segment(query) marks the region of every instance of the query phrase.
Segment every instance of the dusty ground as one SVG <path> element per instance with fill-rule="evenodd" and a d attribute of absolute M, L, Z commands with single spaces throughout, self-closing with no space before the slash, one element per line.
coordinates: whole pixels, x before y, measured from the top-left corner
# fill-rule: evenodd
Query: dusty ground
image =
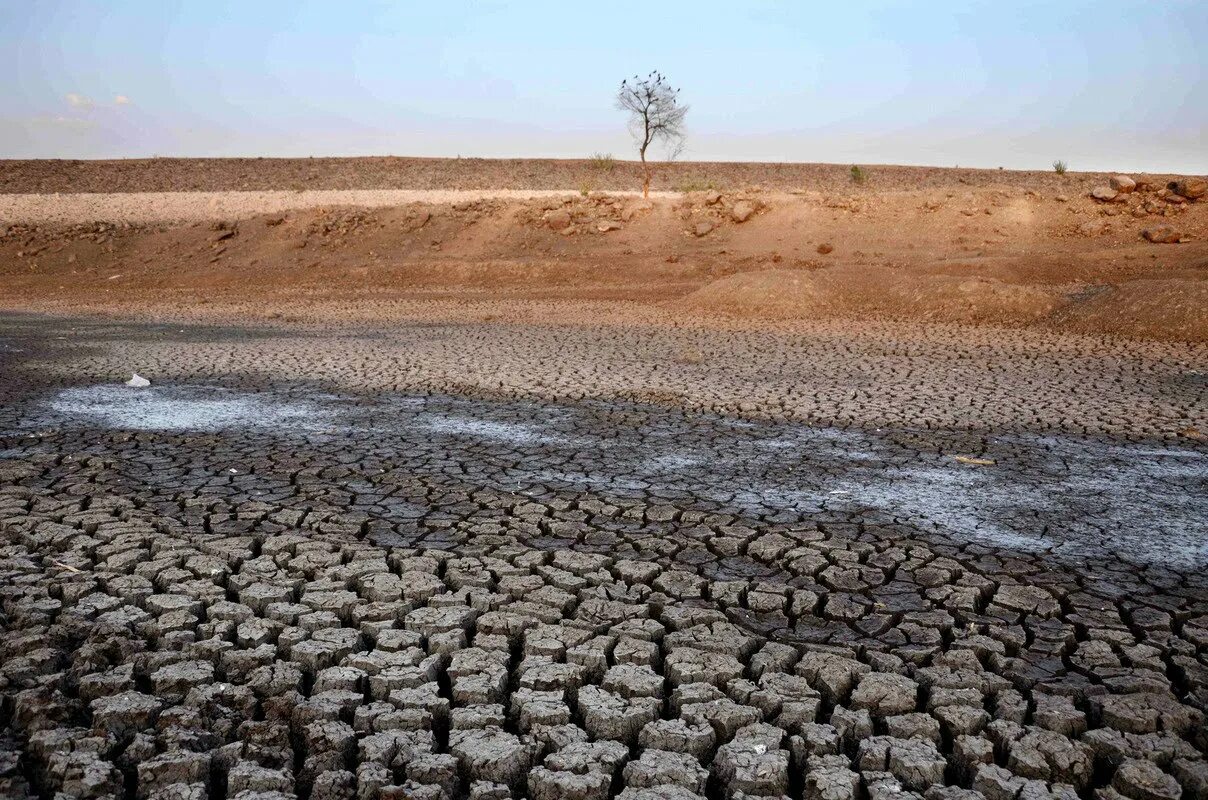
<path fill-rule="evenodd" d="M 0 160 L 0 193 L 136 192 L 361 189 L 448 190 L 632 190 L 641 186 L 640 164 L 619 159 L 609 164 L 586 160 L 511 159 L 378 158 L 236 159 L 183 159 L 167 158 L 102 161 L 45 160 L 33 161 Z M 655 165 L 653 189 L 679 192 L 694 189 L 735 190 L 754 186 L 775 192 L 808 189 L 846 192 L 852 184 L 848 165 L 767 163 L 679 162 Z M 1108 174 L 1042 172 L 864 165 L 871 186 L 890 191 L 945 188 L 954 184 L 1041 189 L 1081 194 L 1107 181 Z M 1149 181 L 1159 186 L 1175 176 L 1149 175 Z"/>
<path fill-rule="evenodd" d="M 1105 205 L 1085 196 L 1104 177 L 873 168 L 874 184 L 854 187 L 839 167 L 709 164 L 727 190 L 655 196 L 548 194 L 585 162 L 291 161 L 0 164 L 0 219 L 0 435 L 0 796 L 242 800 L 420 798 L 963 800 L 1202 800 L 1208 797 L 1208 342 L 1204 203 L 1177 203 L 1152 186 Z M 1183 244 L 1149 244 L 1142 229 L 1175 226 Z M 122 386 L 133 370 L 153 381 L 145 390 Z M 623 164 L 608 179 L 633 185 Z"/>

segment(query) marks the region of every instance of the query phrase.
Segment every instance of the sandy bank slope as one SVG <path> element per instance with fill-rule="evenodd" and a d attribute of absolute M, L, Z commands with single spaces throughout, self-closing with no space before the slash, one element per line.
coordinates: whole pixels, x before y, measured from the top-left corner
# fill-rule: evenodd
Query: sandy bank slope
<path fill-rule="evenodd" d="M 246 218 L 257 215 L 316 208 L 346 206 L 378 208 L 417 203 L 446 204 L 472 202 L 487 199 L 518 200 L 576 195 L 576 190 L 377 190 L 350 190 L 166 192 L 40 194 L 0 194 L 0 221 L 11 223 L 64 224 L 99 221 L 119 223 L 154 223 Z M 631 191 L 622 195 L 641 194 Z"/>
<path fill-rule="evenodd" d="M 663 194 L 646 201 L 632 193 L 523 192 L 254 192 L 44 196 L 0 195 L 0 206 L 25 220 L 0 219 L 0 305 L 21 309 L 73 303 L 91 307 L 136 301 L 157 309 L 172 295 L 177 302 L 217 303 L 234 298 L 285 313 L 311 301 L 337 301 L 361 305 L 434 297 L 491 300 L 623 301 L 696 317 L 740 319 L 747 326 L 837 316 L 861 320 L 884 318 L 1014 327 L 1043 327 L 1185 341 L 1208 341 L 1208 304 L 1199 302 L 1208 283 L 1208 202 L 1171 203 L 1163 188 L 1151 187 L 1106 205 L 1086 196 L 1050 195 L 1032 189 L 788 194 L 760 191 Z M 1177 231 L 1176 244 L 1152 244 L 1144 234 L 1155 229 Z"/>

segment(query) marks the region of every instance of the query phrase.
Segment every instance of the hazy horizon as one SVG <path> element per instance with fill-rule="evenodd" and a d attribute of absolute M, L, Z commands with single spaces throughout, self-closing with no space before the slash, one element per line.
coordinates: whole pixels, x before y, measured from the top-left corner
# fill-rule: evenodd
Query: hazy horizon
<path fill-rule="evenodd" d="M 1060 158 L 1074 171 L 1208 172 L 1208 74 L 1201 44 L 1208 36 L 1208 4 L 1186 0 L 1149 4 L 1128 0 L 1000 3 L 851 2 L 837 8 L 754 2 L 735 10 L 716 4 L 669 2 L 652 9 L 628 1 L 607 10 L 543 3 L 447 3 L 438 8 L 374 2 L 337 10 L 322 3 L 206 4 L 114 2 L 106 8 L 76 0 L 51 0 L 26 7 L 0 6 L 0 63 L 11 78 L 0 90 L 0 158 L 288 157 L 393 155 L 422 157 L 583 158 L 599 151 L 633 159 L 624 117 L 612 103 L 620 79 L 658 67 L 691 107 L 684 160 L 887 164 L 1048 170 Z"/>

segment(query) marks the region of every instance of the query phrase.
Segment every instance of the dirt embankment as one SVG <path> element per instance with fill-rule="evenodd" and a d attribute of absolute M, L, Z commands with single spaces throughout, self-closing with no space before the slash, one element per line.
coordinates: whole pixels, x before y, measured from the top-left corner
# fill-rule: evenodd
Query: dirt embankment
<path fill-rule="evenodd" d="M 780 325 L 826 317 L 871 318 L 1056 329 L 1172 340 L 1208 341 L 1208 200 L 1189 201 L 1151 180 L 1104 203 L 1077 189 L 1080 179 L 1054 190 L 1049 175 L 1035 187 L 963 182 L 960 174 L 933 170 L 948 182 L 936 188 L 886 189 L 848 184 L 840 191 L 710 190 L 652 197 L 597 193 L 415 193 L 374 204 L 316 192 L 275 193 L 276 205 L 257 204 L 249 194 L 79 195 L 61 199 L 0 197 L 0 306 L 28 310 L 151 310 L 158 314 L 301 315 L 338 307 L 341 313 L 387 320 L 398 303 L 467 301 L 508 315 L 528 303 L 528 320 L 600 321 L 600 307 L 622 324 L 631 311 L 680 324 L 688 319 L 709 324 Z M 191 210 L 172 223 L 174 201 Z"/>

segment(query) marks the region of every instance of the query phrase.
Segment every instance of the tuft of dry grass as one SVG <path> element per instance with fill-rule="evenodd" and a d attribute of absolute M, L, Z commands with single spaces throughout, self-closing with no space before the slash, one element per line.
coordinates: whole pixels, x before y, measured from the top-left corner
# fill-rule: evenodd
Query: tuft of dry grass
<path fill-rule="evenodd" d="M 617 164 L 615 157 L 610 153 L 595 153 L 590 157 L 589 162 L 592 168 L 596 171 L 606 173 L 611 173 L 615 171 Z"/>

